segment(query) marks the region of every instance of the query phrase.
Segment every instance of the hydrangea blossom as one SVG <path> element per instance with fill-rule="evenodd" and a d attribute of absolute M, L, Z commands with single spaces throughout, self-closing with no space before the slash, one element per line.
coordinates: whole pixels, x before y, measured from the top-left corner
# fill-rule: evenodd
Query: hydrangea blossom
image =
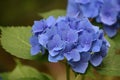
<path fill-rule="evenodd" d="M 68 0 L 67 15 L 70 16 L 74 16 L 79 13 L 80 15 L 90 18 L 96 18 L 96 21 L 100 23 L 103 23 L 105 27 L 104 29 L 108 35 L 109 37 L 113 37 L 116 33 L 118 28 L 118 23 L 120 19 L 119 14 L 120 16 L 120 0 L 85 0 L 87 1 L 81 0 Z M 112 30 L 113 28 L 113 32 Z"/>
<path fill-rule="evenodd" d="M 99 66 L 106 55 L 109 47 L 110 46 L 108 42 L 104 37 L 103 31 L 101 30 L 97 27 L 92 25 L 87 18 L 83 18 L 79 19 L 74 17 L 60 17 L 57 19 L 53 18 L 55 17 L 50 16 L 49 18 L 45 20 L 45 19 L 39 21 L 35 21 L 33 27 L 32 26 L 32 31 L 33 35 L 30 40 L 31 46 L 31 54 L 34 55 L 38 54 L 39 52 L 43 52 L 45 48 L 47 51 L 48 49 L 48 60 L 51 62 L 57 62 L 66 59 L 68 63 L 75 72 L 81 73 L 85 73 L 86 70 L 89 62 L 94 66 Z"/>
<path fill-rule="evenodd" d="M 67 11 L 67 15 L 70 16 L 74 14 L 80 13 L 80 14 L 85 16 L 86 17 L 93 18 L 97 16 L 98 16 L 100 7 L 102 6 L 103 2 L 103 0 L 68 0 L 68 5 L 67 9 L 68 7 Z"/>

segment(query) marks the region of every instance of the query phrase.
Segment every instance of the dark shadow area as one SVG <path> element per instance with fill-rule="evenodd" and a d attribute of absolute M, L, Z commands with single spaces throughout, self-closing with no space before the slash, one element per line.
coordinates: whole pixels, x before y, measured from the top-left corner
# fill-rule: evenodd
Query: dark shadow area
<path fill-rule="evenodd" d="M 42 17 L 38 16 L 38 13 L 44 12 L 55 9 L 66 9 L 67 1 L 68 0 L 0 0 L 0 25 L 3 26 L 14 26 L 12 25 L 17 26 L 32 25 L 34 20 L 38 20 Z"/>

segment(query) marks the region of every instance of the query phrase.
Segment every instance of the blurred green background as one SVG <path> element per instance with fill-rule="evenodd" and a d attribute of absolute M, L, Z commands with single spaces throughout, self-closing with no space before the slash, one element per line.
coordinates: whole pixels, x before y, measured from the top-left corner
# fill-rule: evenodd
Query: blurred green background
<path fill-rule="evenodd" d="M 34 20 L 38 20 L 41 18 L 38 15 L 38 13 L 40 13 L 55 9 L 66 9 L 67 1 L 68 0 L 0 0 L 0 25 L 8 26 L 9 25 L 32 25 Z"/>

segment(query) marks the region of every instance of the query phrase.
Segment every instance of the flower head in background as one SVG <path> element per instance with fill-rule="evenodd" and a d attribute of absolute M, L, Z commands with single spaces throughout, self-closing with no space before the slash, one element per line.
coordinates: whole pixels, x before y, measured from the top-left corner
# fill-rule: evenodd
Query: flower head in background
<path fill-rule="evenodd" d="M 104 37 L 103 31 L 98 28 L 98 27 L 91 24 L 87 18 L 83 18 L 79 19 L 74 17 L 58 17 L 58 19 L 53 18 L 55 17 L 50 16 L 48 19 L 44 19 L 39 21 L 35 21 L 33 27 L 32 26 L 32 31 L 33 35 L 30 40 L 31 46 L 31 54 L 34 55 L 38 54 L 40 52 L 44 52 L 44 49 L 48 50 L 48 60 L 51 62 L 58 62 L 58 61 L 66 59 L 68 63 L 75 72 L 81 73 L 85 73 L 86 70 L 89 62 L 94 66 L 99 66 L 106 55 L 109 47 L 110 46 L 106 39 Z"/>
<path fill-rule="evenodd" d="M 120 12 L 120 0 L 85 0 L 87 1 L 81 0 L 68 0 L 67 15 L 68 16 L 74 16 L 78 14 L 78 13 L 83 16 L 89 18 L 96 18 L 96 21 L 99 23 L 103 23 L 105 27 L 104 29 L 110 38 L 111 37 L 115 36 L 116 33 L 118 28 L 118 24 L 120 21 L 120 16 L 119 18 Z M 107 25 L 107 29 L 106 27 Z M 113 32 L 112 30 L 113 28 Z"/>
<path fill-rule="evenodd" d="M 72 14 L 77 15 L 75 14 L 79 13 L 84 16 L 89 18 L 93 18 L 98 16 L 99 15 L 99 11 L 103 3 L 103 0 L 68 0 L 67 14 L 69 16 L 74 15 Z"/>

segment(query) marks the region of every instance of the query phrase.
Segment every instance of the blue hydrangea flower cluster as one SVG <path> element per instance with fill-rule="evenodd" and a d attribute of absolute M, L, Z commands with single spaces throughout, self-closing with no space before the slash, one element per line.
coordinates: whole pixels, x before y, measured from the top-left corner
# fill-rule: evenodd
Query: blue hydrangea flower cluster
<path fill-rule="evenodd" d="M 42 52 L 44 55 L 44 49 L 48 50 L 48 60 L 51 62 L 57 62 L 66 59 L 68 63 L 74 71 L 79 73 L 83 73 L 86 71 L 89 62 L 94 66 L 99 66 L 106 55 L 108 51 L 108 47 L 110 46 L 106 39 L 104 37 L 103 31 L 98 28 L 100 27 L 93 26 L 89 21 L 87 18 L 76 19 L 75 17 L 58 17 L 58 19 L 53 18 L 55 17 L 50 16 L 49 18 L 40 20 L 41 21 L 35 21 L 33 27 L 32 26 L 32 31 L 33 35 L 30 40 L 31 46 L 31 54 L 34 55 L 39 54 L 37 53 Z"/>
<path fill-rule="evenodd" d="M 79 13 L 80 15 L 90 18 L 96 18 L 96 21 L 100 23 L 103 23 L 104 27 L 104 31 L 105 30 L 109 37 L 111 37 L 115 36 L 118 28 L 120 28 L 120 0 L 68 0 L 67 15 L 70 16 L 74 16 Z"/>

